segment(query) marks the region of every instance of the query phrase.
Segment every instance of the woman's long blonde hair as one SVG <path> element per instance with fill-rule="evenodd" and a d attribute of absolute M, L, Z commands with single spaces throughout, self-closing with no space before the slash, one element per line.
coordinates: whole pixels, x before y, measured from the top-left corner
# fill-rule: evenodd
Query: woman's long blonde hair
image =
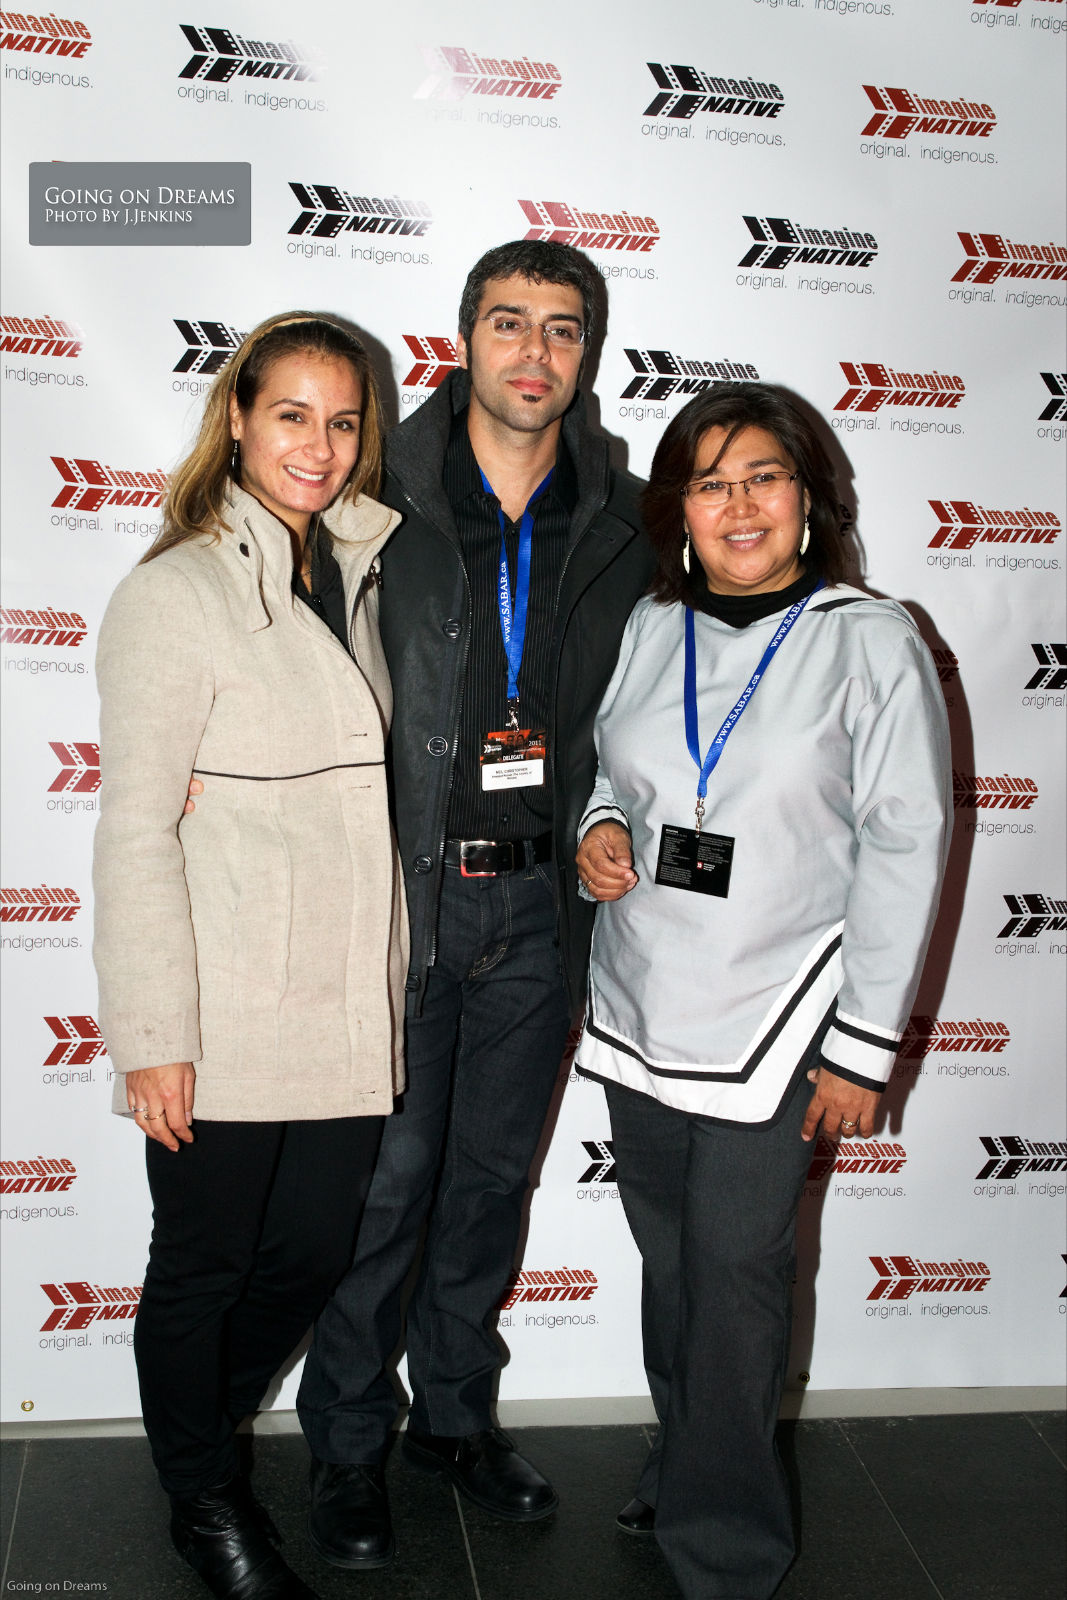
<path fill-rule="evenodd" d="M 352 502 L 360 493 L 377 494 L 381 473 L 381 411 L 376 381 L 365 349 L 356 337 L 336 322 L 310 312 L 294 311 L 277 315 L 259 324 L 247 337 L 215 379 L 208 394 L 197 440 L 190 453 L 171 475 L 163 507 L 163 528 L 142 559 L 144 563 L 189 539 L 206 535 L 217 537 L 224 522 L 225 494 L 231 473 L 234 446 L 230 426 L 230 395 L 234 395 L 242 413 L 253 405 L 272 362 L 295 353 L 348 360 L 360 383 L 362 392 L 359 454 L 340 499 Z"/>

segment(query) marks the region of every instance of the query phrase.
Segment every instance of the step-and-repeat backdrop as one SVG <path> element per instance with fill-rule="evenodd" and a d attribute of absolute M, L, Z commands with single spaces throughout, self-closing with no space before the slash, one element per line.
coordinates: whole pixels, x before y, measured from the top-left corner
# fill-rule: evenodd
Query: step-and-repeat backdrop
<path fill-rule="evenodd" d="M 2 303 L 4 761 L 2 1234 L 5 1271 L 4 1419 L 130 1416 L 138 1411 L 130 1336 L 150 1225 L 140 1134 L 108 1113 L 110 1062 L 96 1030 L 89 861 L 99 785 L 93 650 L 107 595 L 157 532 L 164 479 L 194 432 L 202 394 L 243 331 L 271 312 L 303 306 L 341 313 L 366 331 L 395 417 L 409 416 L 453 365 L 457 299 L 468 267 L 490 245 L 515 237 L 560 239 L 585 249 L 603 274 L 611 305 L 591 410 L 629 468 L 643 474 L 658 436 L 688 396 L 728 377 L 782 382 L 822 412 L 856 508 L 869 585 L 906 603 L 935 653 L 954 734 L 955 843 L 941 920 L 875 1140 L 815 1146 L 804 1206 L 792 1384 L 822 1388 L 1058 1383 L 1067 1323 L 1062 997 L 1067 930 L 1061 820 L 1067 657 L 1064 611 L 1065 243 L 1062 195 L 1064 0 L 693 0 L 505 8 L 480 0 L 371 5 L 85 0 L 68 13 L 0 13 L 8 227 Z M 520 1269 L 499 1321 L 510 1355 L 500 1391 L 507 1398 L 641 1394 L 637 1258 L 620 1211 L 602 1091 L 564 1071 Z M 275 1403 L 292 1405 L 292 1374 Z"/>

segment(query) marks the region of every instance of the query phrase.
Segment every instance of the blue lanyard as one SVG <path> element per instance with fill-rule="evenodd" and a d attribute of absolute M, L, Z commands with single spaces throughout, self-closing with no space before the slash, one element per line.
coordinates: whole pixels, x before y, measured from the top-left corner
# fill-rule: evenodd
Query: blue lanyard
<path fill-rule="evenodd" d="M 508 668 L 507 691 L 509 706 L 518 702 L 519 695 L 518 680 L 524 649 L 532 554 L 533 507 L 548 489 L 554 473 L 554 467 L 533 493 L 521 517 L 519 533 L 515 588 L 511 586 L 506 547 L 507 517 L 498 502 L 498 515 L 501 533 L 498 591 L 498 600 L 501 631 Z M 497 498 L 485 474 L 479 469 L 483 488 L 486 493 Z"/>
<path fill-rule="evenodd" d="M 821 578 L 810 594 L 789 609 L 761 657 L 753 674 L 738 700 L 726 717 L 702 761 L 700 750 L 696 688 L 696 660 L 694 611 L 685 607 L 684 708 L 686 738 L 689 751 L 700 772 L 697 790 L 698 797 L 696 810 L 697 832 L 701 829 L 709 777 L 717 764 L 729 736 L 740 719 L 771 661 L 809 601 L 824 585 Z"/>

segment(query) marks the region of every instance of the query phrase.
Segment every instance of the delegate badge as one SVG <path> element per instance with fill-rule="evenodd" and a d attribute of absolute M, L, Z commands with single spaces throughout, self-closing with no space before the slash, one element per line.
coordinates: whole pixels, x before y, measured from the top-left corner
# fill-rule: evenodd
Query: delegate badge
<path fill-rule="evenodd" d="M 655 877 L 657 885 L 717 896 L 724 898 L 728 896 L 735 840 L 731 837 L 670 825 L 663 825 Z"/>
<path fill-rule="evenodd" d="M 511 788 L 543 786 L 546 755 L 546 731 L 542 729 L 521 729 L 516 727 L 501 731 L 490 731 L 483 739 L 480 760 L 482 791 L 493 791 Z"/>

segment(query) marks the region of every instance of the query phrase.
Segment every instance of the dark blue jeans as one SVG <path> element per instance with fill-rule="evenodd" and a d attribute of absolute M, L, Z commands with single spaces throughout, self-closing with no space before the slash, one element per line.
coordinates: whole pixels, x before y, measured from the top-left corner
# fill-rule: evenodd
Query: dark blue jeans
<path fill-rule="evenodd" d="M 528 1177 L 561 1061 L 570 1018 L 555 935 L 555 909 L 548 868 L 535 867 L 492 878 L 466 878 L 446 868 L 440 908 L 436 962 L 429 975 L 422 1015 L 407 1026 L 408 1088 L 386 1125 L 352 1266 L 316 1323 L 296 1406 L 313 1454 L 327 1461 L 365 1463 L 381 1460 L 398 1407 L 388 1368 L 401 1340 L 402 1293 L 424 1221 L 427 1227 L 423 1260 L 407 1310 L 407 1354 L 413 1428 L 440 1435 L 462 1435 L 491 1426 L 490 1403 L 501 1351 L 492 1330 L 514 1259 Z"/>
<path fill-rule="evenodd" d="M 799 1132 L 813 1088 L 802 1074 L 777 1123 L 764 1129 L 720 1124 L 664 1106 L 650 1097 L 618 1087 L 607 1090 L 620 1196 L 643 1261 L 642 1330 L 646 1371 L 660 1427 L 635 1493 L 656 1508 L 656 1537 L 687 1600 L 768 1600 L 794 1557 L 794 1540 L 788 1487 L 774 1441 L 789 1346 L 797 1207 L 812 1151 Z"/>

